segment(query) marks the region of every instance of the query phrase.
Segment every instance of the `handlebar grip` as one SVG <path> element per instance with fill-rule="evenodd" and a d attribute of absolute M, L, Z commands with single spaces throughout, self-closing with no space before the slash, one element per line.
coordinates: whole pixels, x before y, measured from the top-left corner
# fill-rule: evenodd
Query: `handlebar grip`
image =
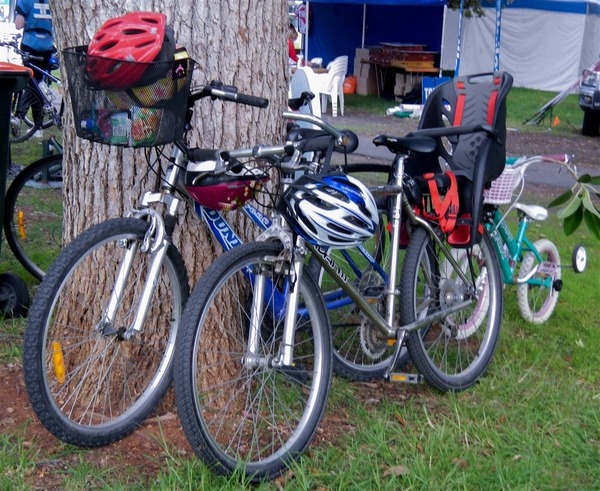
<path fill-rule="evenodd" d="M 43 62 L 44 60 L 44 58 L 39 56 L 31 55 L 26 55 L 27 61 L 34 61 Z M 26 57 L 22 55 L 24 59 Z"/>
<path fill-rule="evenodd" d="M 551 155 L 542 155 L 542 160 L 547 161 L 554 162 L 567 163 L 571 162 L 568 154 L 553 154 Z"/>
<path fill-rule="evenodd" d="M 235 96 L 233 100 L 237 103 L 248 105 L 261 108 L 266 108 L 269 103 L 269 99 L 254 96 L 240 93 L 235 93 L 234 96 Z"/>

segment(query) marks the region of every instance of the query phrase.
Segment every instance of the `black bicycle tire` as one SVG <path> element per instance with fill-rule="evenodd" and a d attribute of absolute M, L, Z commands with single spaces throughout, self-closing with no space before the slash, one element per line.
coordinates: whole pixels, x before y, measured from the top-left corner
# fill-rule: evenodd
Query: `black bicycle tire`
<path fill-rule="evenodd" d="M 434 352 L 437 357 L 443 351 L 444 361 L 439 363 L 449 368 L 450 363 L 446 363 L 446 350 L 450 349 L 450 341 L 462 338 L 460 343 L 468 350 L 468 341 L 461 341 L 479 333 L 482 323 L 477 324 L 472 315 L 466 318 L 464 323 L 459 324 L 461 311 L 456 312 L 456 317 L 448 317 L 410 334 L 407 339 L 407 346 L 413 363 L 429 384 L 443 391 L 456 391 L 465 389 L 473 385 L 485 372 L 490 364 L 499 338 L 502 321 L 503 307 L 503 287 L 498 260 L 489 234 L 485 231 L 479 246 L 484 258 L 485 272 L 481 275 L 489 288 L 489 307 L 484 307 L 489 316 L 483 335 L 481 346 L 473 356 L 473 361 L 463 370 L 457 373 L 445 373 L 429 355 L 424 343 L 429 343 L 430 338 L 438 335 L 438 328 L 441 332 L 437 339 L 442 338 L 441 349 Z M 416 297 L 420 282 L 421 289 L 426 282 L 419 280 L 418 275 L 421 259 L 425 256 L 436 262 L 435 271 L 439 271 L 438 280 L 424 305 L 437 307 L 446 298 L 446 294 L 456 301 L 456 297 L 460 298 L 460 281 L 453 283 L 447 272 L 452 273 L 452 268 L 445 272 L 443 266 L 450 267 L 445 262 L 439 265 L 437 253 L 430 252 L 429 247 L 435 242 L 423 227 L 418 227 L 413 231 L 407 250 L 400 279 L 401 302 L 400 317 L 401 325 L 406 325 L 416 320 Z M 461 363 L 466 356 L 455 355 L 455 363 Z M 468 330 L 453 332 L 453 328 L 460 329 L 468 325 Z M 464 267 L 465 274 L 469 275 L 470 271 L 468 267 Z M 447 337 L 450 332 L 453 337 Z"/>
<path fill-rule="evenodd" d="M 45 273 L 44 269 L 31 258 L 19 237 L 21 234 L 18 223 L 15 222 L 17 204 L 21 194 L 33 177 L 43 172 L 50 167 L 54 168 L 58 164 L 62 167 L 62 154 L 56 154 L 38 160 L 25 167 L 15 178 L 10 185 L 6 193 L 4 207 L 3 228 L 8 245 L 14 255 L 27 271 L 40 281 Z M 52 230 L 49 237 L 54 241 L 57 240 L 62 240 L 62 228 L 58 231 Z M 40 224 L 47 226 L 49 222 L 41 220 Z M 61 224 L 62 222 L 62 211 L 61 213 Z"/>
<path fill-rule="evenodd" d="M 28 106 L 31 108 L 35 103 L 38 107 L 37 111 L 39 116 L 33 122 L 32 126 L 27 125 L 28 129 L 26 132 L 21 135 L 17 136 L 11 133 L 11 143 L 20 143 L 25 141 L 30 138 L 40 129 L 43 106 L 43 102 L 37 90 L 30 85 L 26 85 L 22 90 L 15 95 L 11 114 L 16 117 L 16 113 L 19 106 L 19 101 L 23 99 L 25 96 L 32 97 L 35 102 Z M 21 122 L 21 127 L 24 125 Z"/>
<path fill-rule="evenodd" d="M 303 275 L 300 287 L 305 303 L 316 321 L 311 323 L 312 327 L 304 331 L 299 326 L 295 332 L 314 334 L 315 366 L 312 377 L 307 373 L 307 380 L 316 384 L 309 387 L 294 381 L 292 375 L 281 377 L 282 372 L 272 366 L 247 369 L 241 366 L 242 358 L 236 354 L 242 347 L 232 341 L 236 324 L 227 320 L 237 317 L 228 313 L 250 307 L 244 299 L 237 301 L 225 292 L 235 307 L 226 314 L 227 318 L 205 327 L 204 320 L 210 317 L 211 305 L 218 292 L 228 284 L 231 278 L 239 278 L 236 274 L 252 264 L 271 264 L 281 250 L 280 244 L 261 242 L 242 244 L 220 256 L 206 271 L 190 295 L 181 332 L 178 338 L 174 376 L 177 407 L 184 431 L 195 453 L 216 473 L 229 475 L 240 469 L 252 481 L 274 478 L 286 469 L 292 461 L 298 459 L 312 439 L 323 416 L 331 380 L 331 344 L 325 307 L 316 285 L 309 275 Z M 215 382 L 221 387 L 219 375 L 210 378 L 211 370 L 232 377 L 233 381 L 246 378 L 244 373 L 252 373 L 243 387 L 249 389 L 253 387 L 279 394 L 274 385 L 278 382 L 292 387 L 285 389 L 286 398 L 273 397 L 277 404 L 265 403 L 271 413 L 265 423 L 274 431 L 281 427 L 286 429 L 271 440 L 264 455 L 257 449 L 258 459 L 254 462 L 251 456 L 244 462 L 243 450 L 227 443 L 227 434 L 219 434 L 219 441 L 213 437 L 207 414 L 219 420 L 222 409 L 213 409 L 221 398 L 207 396 L 204 391 L 211 391 L 208 387 L 201 390 L 204 402 L 199 405 L 196 384 L 196 373 L 201 383 Z M 196 356 L 202 357 L 204 350 L 197 349 L 205 329 L 219 329 L 218 345 L 209 346 L 210 367 L 201 370 L 196 363 Z M 263 421 L 260 403 L 269 397 L 250 397 L 242 393 L 241 399 L 257 401 L 246 410 L 242 410 L 241 414 L 253 413 L 248 424 Z M 281 409 L 288 401 L 295 406 L 296 397 L 300 398 L 303 409 L 302 417 L 295 418 L 296 414 L 288 414 L 289 408 Z M 237 426 L 243 427 L 245 418 L 237 418 L 223 433 L 233 429 L 233 434 L 242 437 Z M 264 341 L 259 348 L 266 346 L 276 351 L 278 343 Z M 275 328 L 260 340 L 274 336 L 279 331 Z M 295 358 L 296 366 L 304 366 L 307 360 Z M 221 360 L 234 365 L 226 364 L 227 370 L 221 370 Z M 237 404 L 233 399 L 225 404 L 225 408 Z M 266 331 L 276 323 L 265 322 Z M 281 424 L 280 418 L 290 418 Z M 255 442 L 261 442 L 258 434 Z M 313 402 L 304 401 L 303 396 Z M 270 447 L 275 443 L 276 449 Z"/>
<path fill-rule="evenodd" d="M 118 249 L 118 257 L 122 258 L 122 247 L 125 243 L 142 240 L 151 223 L 133 218 L 117 218 L 93 226 L 75 239 L 64 249 L 49 270 L 35 297 L 23 337 L 23 364 L 25 384 L 31 406 L 46 429 L 65 442 L 82 447 L 98 447 L 119 440 L 135 430 L 157 406 L 171 384 L 175 342 L 189 290 L 187 274 L 182 257 L 173 245 L 169 246 L 162 269 L 168 272 L 169 284 L 166 288 L 173 296 L 156 299 L 164 290 L 156 293 L 151 308 L 164 309 L 163 318 L 146 323 L 141 333 L 126 341 L 118 335 L 131 318 L 132 312 L 127 311 L 111 332 L 105 332 L 102 322 L 105 305 L 97 297 L 112 290 L 113 282 L 105 279 L 106 288 L 100 288 L 99 276 L 108 277 L 119 269 L 111 269 L 109 255 L 105 253 L 89 265 L 96 272 L 91 278 L 87 270 L 79 271 L 95 248 L 114 242 Z M 145 282 L 136 275 L 136 265 L 133 265 L 128 289 L 140 288 Z M 79 392 L 84 378 L 95 381 L 86 389 L 93 394 Z M 121 302 L 124 311 L 138 303 L 129 297 Z M 69 299 L 61 311 L 63 290 Z M 77 407 L 75 401 L 80 396 L 86 399 Z M 167 276 L 161 276 L 157 281 L 160 286 Z M 71 386 L 74 393 L 64 393 Z M 74 299 L 86 305 L 73 304 Z M 137 378 L 129 378 L 132 372 Z M 71 275 L 75 267 L 78 271 Z"/>
<path fill-rule="evenodd" d="M 27 286 L 21 277 L 13 273 L 2 273 L 0 276 L 0 313 L 4 319 L 22 317 L 26 315 L 30 302 L 30 298 Z"/>

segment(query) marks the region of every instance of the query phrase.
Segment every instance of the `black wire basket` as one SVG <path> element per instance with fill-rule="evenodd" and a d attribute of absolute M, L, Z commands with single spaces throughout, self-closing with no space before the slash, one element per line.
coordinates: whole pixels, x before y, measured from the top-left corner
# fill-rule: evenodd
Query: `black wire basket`
<path fill-rule="evenodd" d="M 69 84 L 68 89 L 73 110 L 77 136 L 82 138 L 104 144 L 129 147 L 149 147 L 167 144 L 183 137 L 191 81 L 195 62 L 187 56 L 175 56 L 174 60 L 166 62 L 143 63 L 110 59 L 88 55 L 86 46 L 68 48 L 63 51 L 63 61 Z"/>

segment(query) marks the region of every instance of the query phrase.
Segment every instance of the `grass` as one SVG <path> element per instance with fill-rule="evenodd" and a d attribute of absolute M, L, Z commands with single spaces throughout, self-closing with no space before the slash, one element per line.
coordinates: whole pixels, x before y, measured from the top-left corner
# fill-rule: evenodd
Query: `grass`
<path fill-rule="evenodd" d="M 530 237 L 545 236 L 556 243 L 565 263 L 569 263 L 571 250 L 579 242 L 588 248 L 589 262 L 587 271 L 578 276 L 566 267 L 563 271 L 564 285 L 555 314 L 542 326 L 529 325 L 519 317 L 514 287 L 506 287 L 504 323 L 500 343 L 488 372 L 475 387 L 457 394 L 442 394 L 424 386 L 349 383 L 338 379 L 334 381 L 323 430 L 291 472 L 273 482 L 253 487 L 239 479 L 213 476 L 193 455 L 182 455 L 170 444 L 168 436 L 163 436 L 164 458 L 159 459 L 161 471 L 157 476 L 133 476 L 126 468 L 108 467 L 84 461 L 85 451 L 66 446 L 53 456 L 41 455 L 34 445 L 26 445 L 20 429 L 2 435 L 0 442 L 0 475 L 16 489 L 28 489 L 40 463 L 54 458 L 53 478 L 57 485 L 70 489 L 257 489 L 261 490 L 364 489 L 470 489 L 596 489 L 600 480 L 600 338 L 597 334 L 597 293 L 600 289 L 598 244 L 582 231 L 566 238 L 554 214 L 547 222 L 532 225 Z M 13 344 L 23 326 L 22 321 L 5 322 L 5 340 L 0 345 L 2 363 L 18 363 L 20 347 Z M 523 201 L 544 204 L 545 197 L 531 196 Z"/>
<path fill-rule="evenodd" d="M 564 136 L 572 135 L 580 132 L 583 118 L 583 113 L 578 104 L 578 98 L 577 94 L 571 94 L 558 104 L 548 116 L 539 125 L 523 124 L 526 120 L 530 119 L 539 109 L 556 96 L 556 93 L 520 88 L 513 88 L 509 93 L 507 100 L 507 127 L 518 129 L 525 132 L 538 132 L 551 130 L 554 134 Z M 345 95 L 344 101 L 350 115 L 353 109 L 384 117 L 387 108 L 395 106 L 397 102 L 373 96 Z M 560 122 L 557 126 L 552 126 L 553 121 L 556 116 Z"/>
<path fill-rule="evenodd" d="M 104 489 L 151 490 L 208 489 L 311 490 L 416 489 L 420 490 L 597 489 L 600 484 L 600 346 L 597 305 L 600 287 L 598 243 L 582 228 L 567 238 L 553 212 L 547 221 L 531 225 L 529 237 L 549 237 L 558 247 L 564 265 L 570 263 L 570 252 L 578 242 L 588 247 L 588 270 L 579 276 L 567 268 L 562 272 L 565 285 L 555 312 L 547 323 L 537 327 L 526 323 L 519 315 L 514 287 L 506 287 L 503 329 L 499 345 L 488 372 L 475 387 L 457 394 L 441 394 L 424 385 L 356 384 L 337 379 L 333 383 L 325 423 L 307 452 L 288 474 L 272 482 L 253 487 L 241 479 L 214 476 L 194 455 L 182 455 L 169 441 L 168 435 L 163 436 L 164 458 L 157 458 L 162 469 L 158 475 L 134 474 L 130 469 L 109 463 L 109 468 L 84 458 L 95 452 L 62 445 L 53 455 L 46 455 L 24 438 L 24 428 L 4 429 L 0 437 L 0 489 L 29 489 L 36 486 L 44 468 L 57 489 Z M 509 126 L 515 127 L 553 96 L 515 88 L 508 98 Z M 4 320 L 0 337 L 0 362 L 3 366 L 20 364 L 20 336 L 24 328 L 24 320 Z M 562 123 L 552 131 L 563 131 L 563 123 L 581 121 L 580 111 L 572 95 L 554 110 Z M 348 95 L 346 105 L 383 115 L 390 102 Z M 19 155 L 32 160 L 39 157 L 37 144 L 29 143 Z M 548 196 L 529 196 L 522 201 L 546 205 Z M 540 131 L 526 125 L 522 131 Z M 1 258 L 5 265 L 6 251 Z"/>

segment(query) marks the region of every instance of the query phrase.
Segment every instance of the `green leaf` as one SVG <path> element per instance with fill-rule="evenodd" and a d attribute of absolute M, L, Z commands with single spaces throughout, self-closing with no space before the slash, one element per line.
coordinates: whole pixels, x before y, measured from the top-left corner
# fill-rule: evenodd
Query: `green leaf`
<path fill-rule="evenodd" d="M 600 185 L 600 175 L 598 176 L 592 176 L 590 182 L 592 184 L 596 185 Z"/>
<path fill-rule="evenodd" d="M 586 209 L 585 209 L 583 213 L 583 219 L 588 229 L 596 238 L 596 239 L 600 240 L 600 220 Z"/>
<path fill-rule="evenodd" d="M 575 212 L 564 218 L 563 229 L 566 235 L 569 236 L 581 225 L 583 218 L 584 212 L 583 214 L 584 208 L 580 206 Z"/>
<path fill-rule="evenodd" d="M 557 213 L 557 217 L 562 220 L 574 214 L 578 210 L 581 208 L 582 198 L 580 194 L 577 194 L 567 205 L 566 207 L 562 209 Z"/>
<path fill-rule="evenodd" d="M 567 191 L 559 196 L 551 202 L 548 206 L 548 208 L 559 206 L 565 203 L 572 197 L 573 193 L 574 192 L 570 189 Z"/>
<path fill-rule="evenodd" d="M 592 177 L 588 174 L 583 174 L 578 178 L 577 182 L 582 183 L 590 183 L 592 179 Z"/>
<path fill-rule="evenodd" d="M 598 211 L 591 200 L 590 193 L 586 190 L 582 201 L 585 209 L 599 218 L 600 218 L 600 211 Z"/>

